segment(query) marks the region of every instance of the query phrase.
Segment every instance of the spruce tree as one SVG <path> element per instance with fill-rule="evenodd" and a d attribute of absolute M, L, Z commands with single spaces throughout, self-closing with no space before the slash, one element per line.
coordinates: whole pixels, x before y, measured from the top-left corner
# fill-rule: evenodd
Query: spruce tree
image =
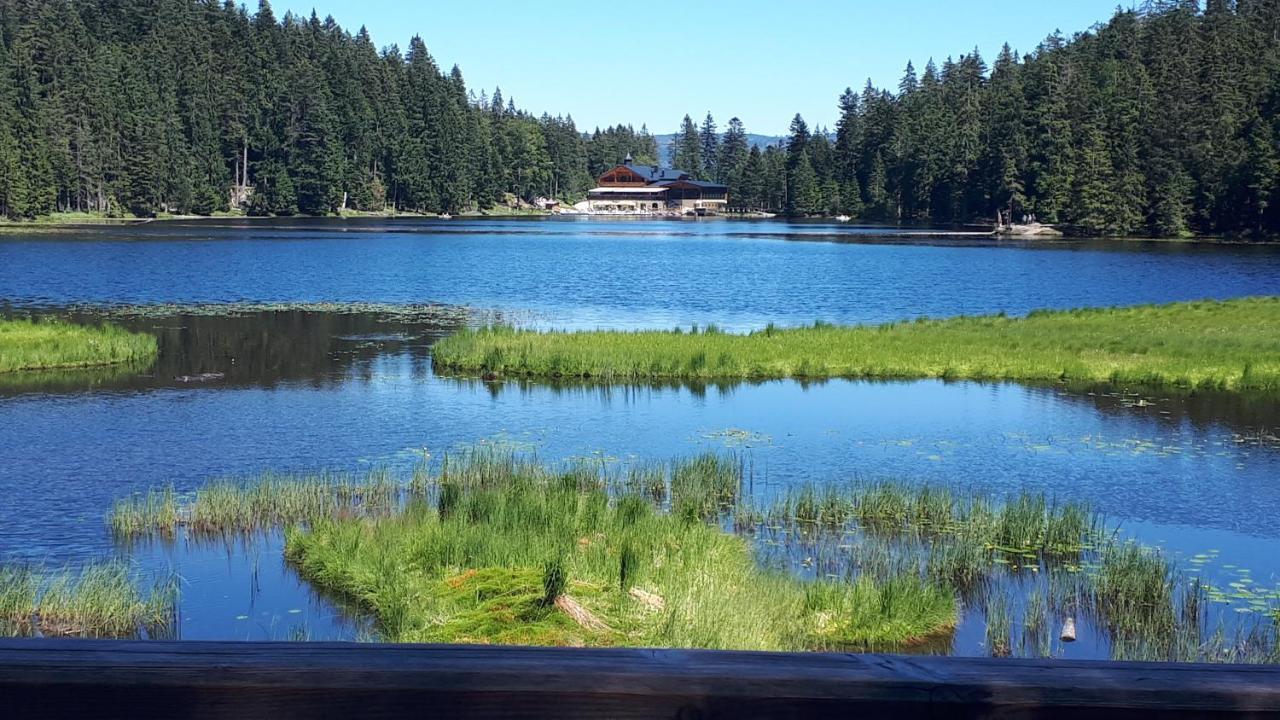
<path fill-rule="evenodd" d="M 696 178 L 702 176 L 704 171 L 702 152 L 703 143 L 699 130 L 689 115 L 685 115 L 681 124 L 681 128 L 674 141 L 671 151 L 671 165 L 676 169 L 686 172 Z"/>
<path fill-rule="evenodd" d="M 700 157 L 702 161 L 702 166 L 698 175 L 700 179 L 711 179 L 718 178 L 722 173 L 722 169 L 717 165 L 720 157 L 720 139 L 716 124 L 710 112 L 708 111 L 699 131 L 701 143 Z"/>

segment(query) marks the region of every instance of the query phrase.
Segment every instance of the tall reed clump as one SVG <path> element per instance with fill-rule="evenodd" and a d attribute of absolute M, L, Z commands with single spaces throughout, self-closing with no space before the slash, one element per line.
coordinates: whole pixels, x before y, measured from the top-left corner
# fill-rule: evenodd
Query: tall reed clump
<path fill-rule="evenodd" d="M 1258 297 L 1219 302 L 1208 301 L 1127 307 L 1034 312 L 1021 319 L 1002 315 L 841 327 L 824 324 L 786 329 L 770 328 L 741 336 L 718 331 L 538 332 L 496 327 L 464 330 L 436 343 L 432 359 L 440 371 L 515 377 L 556 377 L 621 382 L 685 379 L 728 379 L 844 377 L 1009 380 L 1036 382 L 1066 381 L 1236 391 L 1280 391 L 1280 297 Z"/>
<path fill-rule="evenodd" d="M 667 513 L 648 493 L 615 493 L 635 477 L 610 478 L 603 469 L 580 466 L 558 469 L 486 453 L 451 459 L 432 493 L 409 503 L 400 515 L 373 522 L 357 518 L 326 520 L 286 532 L 286 555 L 312 583 L 356 601 L 376 614 L 385 637 L 397 641 L 615 645 L 796 650 L 826 648 L 898 648 L 948 631 L 956 622 L 955 593 L 925 581 L 920 574 L 890 581 L 829 582 L 819 587 L 761 567 L 748 541 L 709 521 L 735 500 L 743 477 L 740 461 L 706 456 L 672 464 L 661 474 L 672 484 L 673 510 Z M 657 472 L 651 468 L 640 487 L 655 488 Z"/>
<path fill-rule="evenodd" d="M 1142 659 L 1176 659 L 1180 633 L 1199 628 L 1198 584 L 1190 587 L 1191 592 L 1183 596 L 1183 608 L 1178 605 L 1179 584 L 1175 568 L 1156 550 L 1130 542 L 1109 545 L 1102 551 L 1100 568 L 1090 589 L 1092 608 L 1127 656 Z"/>
<path fill-rule="evenodd" d="M 109 515 L 108 524 L 118 538 L 125 539 L 154 535 L 171 535 L 182 526 L 198 534 L 220 534 L 249 532 L 298 523 L 311 523 L 322 519 L 352 515 L 368 516 L 389 514 L 398 507 L 405 486 L 389 472 L 378 468 L 361 477 L 340 474 L 326 474 L 299 476 L 268 473 L 251 480 L 216 480 L 196 491 L 189 501 L 181 502 L 171 486 L 118 500 Z"/>
<path fill-rule="evenodd" d="M 52 319 L 33 320 L 29 319 L 0 320 L 0 373 L 19 371 L 78 368 L 118 364 L 151 362 L 158 353 L 158 345 L 154 336 L 130 332 L 113 325 L 85 326 Z"/>
<path fill-rule="evenodd" d="M 799 528 L 837 530 L 855 525 L 869 532 L 889 534 L 911 534 L 971 541 L 988 550 L 1023 556 L 1075 556 L 1104 536 L 1101 519 L 1081 503 L 1058 503 L 1039 493 L 1022 492 L 998 503 L 983 496 L 957 496 L 949 488 L 889 480 L 845 485 L 803 486 L 790 491 L 768 511 L 773 522 L 795 523 Z M 971 548 L 951 546 L 953 552 L 972 552 Z"/>
<path fill-rule="evenodd" d="M 174 629 L 176 601 L 176 585 L 170 580 L 157 583 L 146 593 L 141 592 L 129 568 L 117 562 L 51 571 L 44 571 L 28 566 L 0 565 L 0 636 L 69 636 L 103 638 L 168 637 Z"/>
<path fill-rule="evenodd" d="M 766 547 L 781 546 L 773 554 L 785 558 L 806 557 L 809 565 L 838 573 L 855 566 L 863 576 L 878 578 L 901 576 L 919 567 L 933 584 L 955 588 L 964 604 L 983 609 L 989 651 L 996 655 L 1025 654 L 1044 657 L 1052 653 L 1051 621 L 1085 622 L 1109 644 L 1114 659 L 1181 661 L 1241 661 L 1280 655 L 1280 638 L 1270 617 L 1262 623 L 1266 630 L 1242 637 L 1210 636 L 1207 591 L 1201 583 L 1180 573 L 1158 549 L 1118 538 L 1116 529 L 1108 530 L 1103 519 L 1083 504 L 1055 502 L 1042 494 L 1022 492 L 1002 500 L 976 495 L 956 495 L 950 489 L 890 481 L 795 488 L 770 508 L 763 527 L 755 526 Z M 1013 640 L 1021 611 L 1021 643 Z"/>

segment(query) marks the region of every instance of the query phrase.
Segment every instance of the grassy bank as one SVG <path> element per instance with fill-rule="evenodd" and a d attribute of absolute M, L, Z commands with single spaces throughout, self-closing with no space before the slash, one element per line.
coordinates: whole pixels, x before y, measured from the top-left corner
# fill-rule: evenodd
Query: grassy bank
<path fill-rule="evenodd" d="M 0 373 L 17 371 L 80 368 L 118 364 L 148 362 L 156 356 L 158 350 L 156 339 L 149 335 L 129 332 L 111 325 L 91 326 L 78 325 L 56 320 L 17 320 L 0 320 Z"/>
<path fill-rule="evenodd" d="M 119 564 L 110 563 L 53 571 L 45 571 L 26 566 L 0 566 L 0 636 L 19 637 L 35 635 L 110 638 L 167 637 L 172 633 L 175 614 L 176 586 L 170 582 L 159 583 L 148 593 L 141 592 L 127 567 Z"/>
<path fill-rule="evenodd" d="M 973 379 L 1041 382 L 1074 381 L 1237 391 L 1280 390 L 1280 298 L 1268 297 L 1219 302 L 1209 301 L 1134 307 L 1035 312 L 1024 318 L 986 316 L 847 327 L 821 324 L 793 329 L 768 328 L 746 335 L 726 334 L 712 328 L 699 331 L 593 332 L 534 332 L 495 327 L 462 331 L 435 344 L 432 355 L 439 370 L 503 377 L 577 378 L 613 382 L 689 379 L 827 378 L 832 377 Z"/>

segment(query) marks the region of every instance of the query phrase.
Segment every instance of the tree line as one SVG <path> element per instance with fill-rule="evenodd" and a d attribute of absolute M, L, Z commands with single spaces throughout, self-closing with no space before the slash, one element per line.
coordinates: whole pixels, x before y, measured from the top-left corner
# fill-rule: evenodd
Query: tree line
<path fill-rule="evenodd" d="M 874 220 L 952 222 L 1031 217 L 1088 231 L 1121 234 L 1280 234 L 1280 0 L 1153 0 L 1069 39 L 1055 32 L 1024 57 L 1005 46 L 990 68 L 977 51 L 917 70 L 910 63 L 898 87 L 845 90 L 835 131 L 811 127 L 796 115 L 785 143 L 763 148 L 751 146 L 737 117 L 721 130 L 709 113 L 700 124 L 686 115 L 667 159 L 646 129 L 623 125 L 583 133 L 569 116 L 533 116 L 501 94 L 469 91 L 457 66 L 442 71 L 421 39 L 379 50 L 364 29 L 350 34 L 331 19 L 274 14 L 267 0 L 253 13 L 229 0 L 0 0 L 0 214 L 19 219 L 72 210 L 110 214 L 209 213 L 238 209 L 254 214 L 326 214 L 344 210 L 457 212 L 539 197 L 579 199 L 602 172 L 630 153 L 639 163 L 666 160 L 696 176 L 728 184 L 732 205 L 796 215 L 846 215 Z"/>
<path fill-rule="evenodd" d="M 161 212 L 207 214 L 236 208 L 257 215 L 326 214 L 342 210 L 452 212 L 488 207 L 513 198 L 577 197 L 592 185 L 592 173 L 630 152 L 656 159 L 654 139 L 645 131 L 621 126 L 583 135 L 570 117 L 532 116 L 501 95 L 468 91 L 459 68 L 440 69 L 421 38 L 415 37 L 404 52 L 394 46 L 379 51 L 364 28 L 352 35 L 331 20 L 287 14 L 278 20 L 267 0 L 252 15 L 244 6 L 221 0 L 0 0 L 0 215 L 25 219 L 62 211 L 148 216 Z"/>
<path fill-rule="evenodd" d="M 1186 0 L 1154 0 L 1133 11 L 1118 10 L 1110 21 L 1069 39 L 1056 32 L 1023 58 L 1006 45 L 989 69 L 978 51 L 917 70 L 910 62 L 897 88 L 847 89 L 839 99 L 840 118 L 834 133 L 812 130 L 797 114 L 785 143 L 762 150 L 744 148 L 737 119 L 720 135 L 710 115 L 699 125 L 686 115 L 672 151 L 674 164 L 728 184 L 733 205 L 797 215 L 840 214 L 875 220 L 953 222 L 1033 218 L 1094 233 L 1182 236 L 1191 233 L 1280 234 L 1280 0 Z"/>

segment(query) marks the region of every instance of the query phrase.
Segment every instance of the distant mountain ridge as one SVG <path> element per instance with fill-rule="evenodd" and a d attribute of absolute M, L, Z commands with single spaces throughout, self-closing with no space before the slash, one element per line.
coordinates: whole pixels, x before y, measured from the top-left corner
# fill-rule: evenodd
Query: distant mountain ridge
<path fill-rule="evenodd" d="M 775 136 L 747 133 L 747 139 L 749 147 L 758 147 L 762 150 L 771 145 L 778 145 L 786 141 L 786 136 Z M 677 135 L 673 133 L 667 134 L 655 135 L 654 138 L 657 145 L 660 161 L 667 164 L 670 159 L 670 150 Z"/>

